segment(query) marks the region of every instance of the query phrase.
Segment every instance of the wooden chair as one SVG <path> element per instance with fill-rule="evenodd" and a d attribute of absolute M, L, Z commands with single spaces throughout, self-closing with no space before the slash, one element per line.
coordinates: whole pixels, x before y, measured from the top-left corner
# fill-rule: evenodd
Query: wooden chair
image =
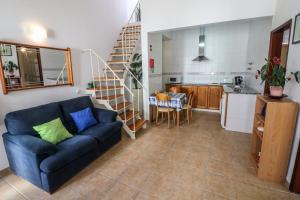
<path fill-rule="evenodd" d="M 169 92 L 174 93 L 180 93 L 180 88 L 178 87 L 170 87 L 169 90 Z"/>
<path fill-rule="evenodd" d="M 167 113 L 168 117 L 168 128 L 170 128 L 170 113 L 174 114 L 173 115 L 173 119 L 174 123 L 175 126 L 176 121 L 175 119 L 176 115 L 175 110 L 174 108 L 170 108 L 169 104 L 170 98 L 167 94 L 163 93 L 160 93 L 156 94 L 156 126 L 158 125 L 158 121 L 159 113 L 162 113 L 162 120 L 164 120 L 164 113 Z M 165 102 L 166 106 L 165 107 L 161 107 L 158 105 L 158 101 L 160 101 Z"/>
<path fill-rule="evenodd" d="M 188 124 L 190 124 L 190 120 L 192 119 L 192 108 L 194 96 L 194 92 L 193 91 L 189 93 L 188 96 L 188 100 L 187 105 L 186 103 L 183 107 L 183 111 L 186 111 L 186 113 Z"/>

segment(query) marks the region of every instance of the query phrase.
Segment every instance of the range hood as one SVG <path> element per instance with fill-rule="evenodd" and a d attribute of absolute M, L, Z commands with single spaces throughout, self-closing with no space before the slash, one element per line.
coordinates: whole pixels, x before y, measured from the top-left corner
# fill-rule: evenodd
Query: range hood
<path fill-rule="evenodd" d="M 205 28 L 200 28 L 199 44 L 198 45 L 198 56 L 194 59 L 192 61 L 200 62 L 209 60 L 205 55 L 205 45 L 206 47 L 205 38 Z"/>

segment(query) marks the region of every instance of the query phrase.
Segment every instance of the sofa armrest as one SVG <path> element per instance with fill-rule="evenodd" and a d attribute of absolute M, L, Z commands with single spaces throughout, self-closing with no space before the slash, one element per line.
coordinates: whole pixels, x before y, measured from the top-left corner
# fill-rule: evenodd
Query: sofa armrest
<path fill-rule="evenodd" d="M 97 108 L 94 108 L 94 113 L 97 120 L 101 123 L 107 123 L 114 122 L 116 121 L 117 113 L 117 112 L 109 110 Z"/>
<path fill-rule="evenodd" d="M 56 146 L 37 137 L 29 135 L 13 135 L 8 133 L 4 133 L 6 134 L 3 134 L 3 138 L 13 143 L 30 152 L 37 155 L 47 154 L 50 155 L 54 154 L 57 150 Z"/>

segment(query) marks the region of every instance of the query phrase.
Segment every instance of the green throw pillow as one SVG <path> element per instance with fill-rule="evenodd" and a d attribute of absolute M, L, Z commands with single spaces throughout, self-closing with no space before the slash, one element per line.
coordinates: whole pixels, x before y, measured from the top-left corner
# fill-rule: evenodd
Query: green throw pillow
<path fill-rule="evenodd" d="M 61 119 L 59 118 L 56 119 L 51 121 L 37 126 L 34 126 L 33 129 L 38 132 L 38 133 L 42 139 L 49 142 L 53 144 L 56 144 L 68 138 L 72 137 L 72 136 L 66 129 L 62 123 Z"/>

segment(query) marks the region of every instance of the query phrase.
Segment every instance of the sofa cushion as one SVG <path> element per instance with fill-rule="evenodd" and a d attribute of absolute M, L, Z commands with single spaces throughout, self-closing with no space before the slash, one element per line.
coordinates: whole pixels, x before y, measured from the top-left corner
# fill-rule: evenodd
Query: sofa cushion
<path fill-rule="evenodd" d="M 56 119 L 51 121 L 40 125 L 34 126 L 33 129 L 40 135 L 41 139 L 42 139 L 55 145 L 56 144 L 64 140 L 72 137 L 72 136 L 66 129 L 59 118 Z"/>
<path fill-rule="evenodd" d="M 70 133 L 74 134 L 78 132 L 76 125 L 73 120 L 70 114 L 71 113 L 79 111 L 89 107 L 92 109 L 94 108 L 93 104 L 89 96 L 83 96 L 85 97 L 81 97 L 64 101 L 60 102 L 59 103 L 61 107 L 65 122 L 66 127 Z"/>
<path fill-rule="evenodd" d="M 6 116 L 5 121 L 6 126 L 9 133 L 15 135 L 37 135 L 37 133 L 33 130 L 33 126 L 39 125 L 50 121 L 54 119 L 60 118 L 63 122 L 63 116 L 58 103 L 52 103 L 44 105 L 40 106 L 8 113 Z"/>
<path fill-rule="evenodd" d="M 96 140 L 89 136 L 87 136 L 77 135 L 73 137 L 62 142 L 56 145 L 58 149 L 57 153 L 52 155 L 41 162 L 40 167 L 40 168 L 43 172 L 48 173 L 56 171 L 82 156 L 96 148 L 97 148 L 97 144 Z"/>
<path fill-rule="evenodd" d="M 87 108 L 76 112 L 70 113 L 71 116 L 78 130 L 78 132 L 80 132 L 92 126 L 97 124 L 98 123 L 93 114 L 91 108 Z"/>
<path fill-rule="evenodd" d="M 91 127 L 80 133 L 80 135 L 88 135 L 94 138 L 99 142 L 104 142 L 109 138 L 115 134 L 118 133 L 120 133 L 122 125 L 122 123 L 118 121 L 110 123 L 101 123 Z"/>

